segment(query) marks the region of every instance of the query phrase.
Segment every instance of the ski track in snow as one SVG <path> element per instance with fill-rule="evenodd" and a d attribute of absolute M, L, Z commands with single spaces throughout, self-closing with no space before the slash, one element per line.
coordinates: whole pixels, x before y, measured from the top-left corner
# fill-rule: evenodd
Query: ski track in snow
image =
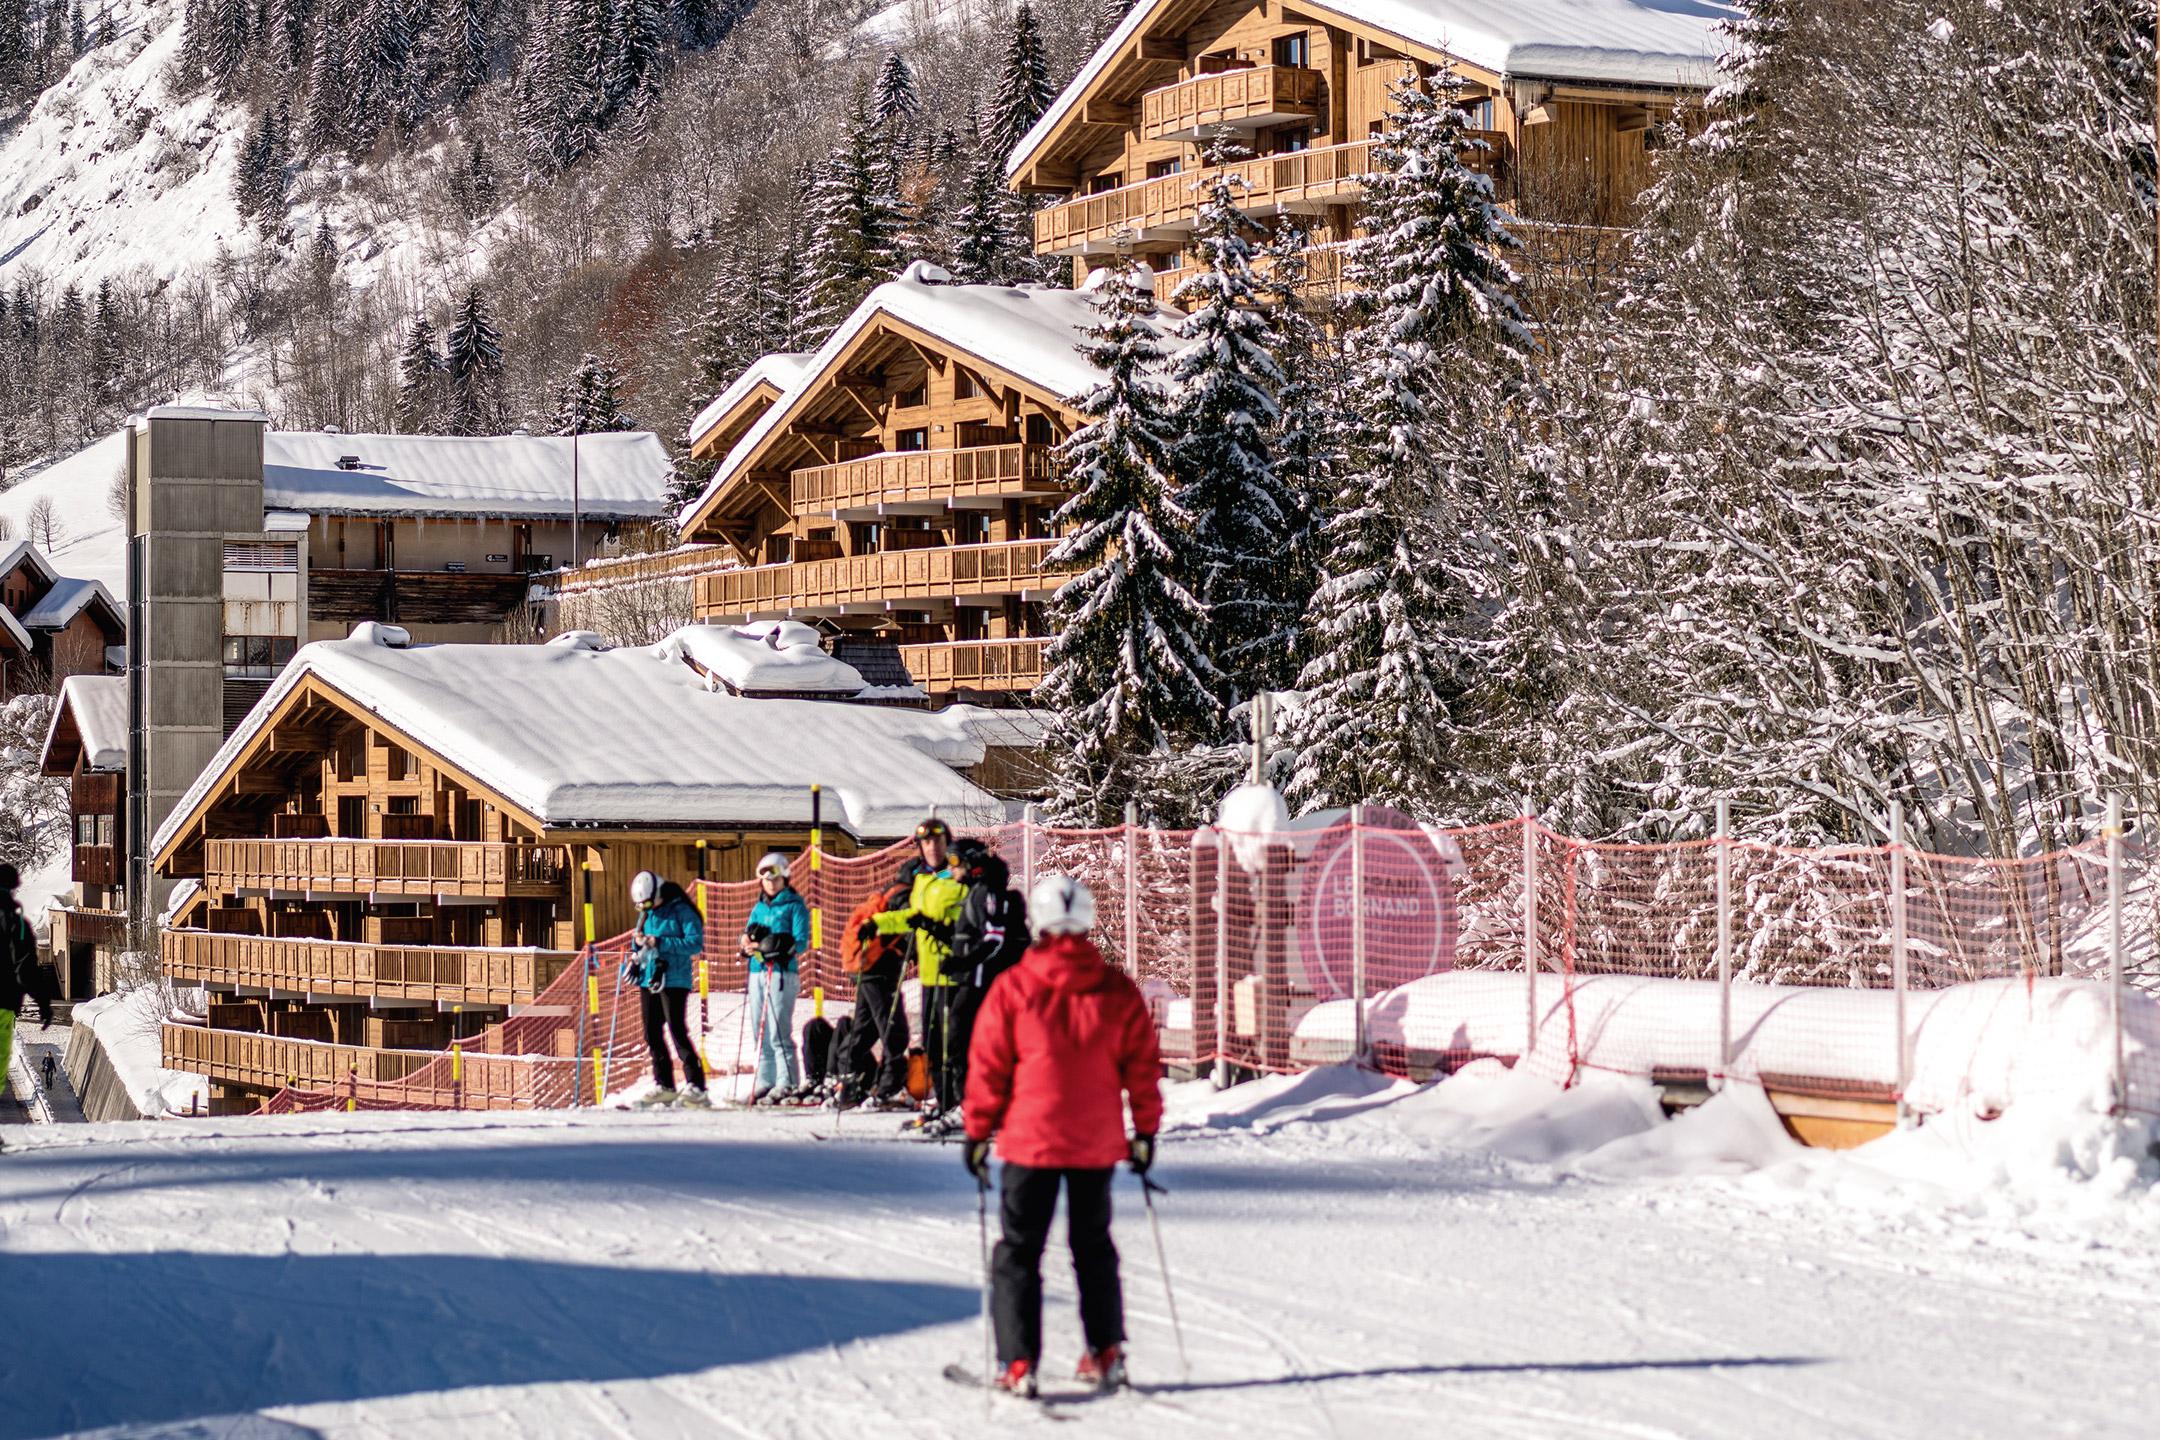
<path fill-rule="evenodd" d="M 2159 1395 L 2160 1196 L 2147 1173 L 2109 1204 L 1983 1204 L 1812 1155 L 1743 1174 L 1605 1182 L 1434 1141 L 1421 1121 L 1436 1090 L 1293 1096 L 1300 1110 L 1165 1133 L 1161 1214 L 1194 1374 L 1183 1383 L 1138 1187 L 1120 1180 L 1118 1223 L 1138 1394 L 1033 1410 L 946 1384 L 945 1364 L 979 1365 L 976 1202 L 955 1146 L 904 1141 L 852 1116 L 822 1144 L 793 1116 L 611 1112 L 521 1116 L 336 1115 L 11 1131 L 0 1169 L 0 1292 L 45 1297 L 34 1324 L 14 1326 L 0 1440 L 72 1431 L 143 1436 L 223 1415 L 261 1418 L 188 1433 L 277 1436 L 953 1436 L 1075 1428 L 1099 1436 L 1375 1437 L 1449 1429 L 1462 1435 L 1627 1437 L 2144 1434 Z M 1046 1262 L 1046 1369 L 1056 1382 L 1080 1349 L 1070 1271 L 1055 1240 Z"/>

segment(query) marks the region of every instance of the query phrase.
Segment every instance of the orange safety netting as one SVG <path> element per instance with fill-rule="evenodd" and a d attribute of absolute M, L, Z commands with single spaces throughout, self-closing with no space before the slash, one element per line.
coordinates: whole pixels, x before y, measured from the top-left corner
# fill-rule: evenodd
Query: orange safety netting
<path fill-rule="evenodd" d="M 2147 953 L 2152 932 L 2139 870 L 2117 872 L 2128 939 L 2114 946 L 2107 842 L 2100 840 L 2017 862 L 1946 857 L 1887 846 L 1800 850 L 1732 840 L 1640 846 L 1576 841 L 1528 819 L 1448 831 L 1369 812 L 1367 822 L 1262 834 L 1001 826 L 979 833 L 1005 858 L 1022 893 L 1042 873 L 1077 875 L 1097 896 L 1096 943 L 1144 988 L 1170 1065 L 1273 1073 L 1352 1059 L 1420 1078 L 1488 1058 L 1573 1083 L 1594 1070 L 1713 1088 L 1732 1079 L 1826 1099 L 1898 1100 L 1917 1110 L 1993 1113 L 2016 1098 L 2063 1093 L 2117 1108 L 2160 1114 L 2160 1003 L 2119 981 L 2126 949 Z M 272 1107 L 552 1108 L 594 1103 L 647 1073 L 639 992 L 619 975 L 629 936 L 587 946 L 583 961 L 487 1036 L 487 1053 L 428 1054 L 399 1080 L 351 1079 L 341 1094 L 283 1092 Z M 699 884 L 706 937 L 693 1031 L 706 1034 L 706 1067 L 722 1080 L 753 1067 L 740 1004 L 748 973 L 738 947 L 756 885 Z M 837 931 L 859 903 L 891 882 L 910 845 L 868 855 L 797 862 L 794 879 L 814 912 L 813 945 L 801 965 L 803 1004 L 820 987 L 836 1021 L 853 1001 Z"/>

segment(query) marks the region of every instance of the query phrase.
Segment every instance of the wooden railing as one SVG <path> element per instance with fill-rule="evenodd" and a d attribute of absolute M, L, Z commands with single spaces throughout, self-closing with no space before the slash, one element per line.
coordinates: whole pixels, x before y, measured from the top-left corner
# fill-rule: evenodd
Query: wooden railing
<path fill-rule="evenodd" d="M 1345 250 L 1342 244 L 1313 245 L 1304 251 L 1305 276 L 1301 291 L 1309 293 L 1316 290 L 1332 292 L 1340 287 L 1344 273 Z M 1153 271 L 1152 285 L 1156 300 L 1165 304 L 1174 304 L 1178 289 L 1189 279 L 1200 272 L 1201 266 L 1189 264 Z M 1265 256 L 1254 261 L 1255 273 L 1264 276 L 1272 272 L 1273 265 Z"/>
<path fill-rule="evenodd" d="M 1065 254 L 1112 249 L 1123 243 L 1169 238 L 1190 226 L 1214 170 L 1198 170 L 1157 178 L 1050 206 L 1034 216 L 1037 251 Z M 1372 170 L 1374 141 L 1367 139 L 1340 145 L 1252 158 L 1221 168 L 1245 179 L 1239 203 L 1252 212 L 1266 213 L 1294 206 L 1355 201 L 1362 193 L 1361 178 Z M 1471 131 L 1489 146 L 1469 157 L 1473 169 L 1493 174 L 1507 165 L 1512 146 L 1501 132 Z"/>
<path fill-rule="evenodd" d="M 162 966 L 167 977 L 192 984 L 286 990 L 304 994 L 501 1006 L 527 1003 L 577 961 L 575 952 L 531 949 L 387 945 L 218 933 L 187 929 L 167 929 L 160 936 Z"/>
<path fill-rule="evenodd" d="M 797 515 L 823 515 L 886 504 L 931 502 L 970 497 L 1001 497 L 1035 493 L 1060 493 L 1053 453 L 1050 447 L 1018 443 L 947 450 L 878 454 L 836 464 L 795 470 L 791 476 L 792 508 Z"/>
<path fill-rule="evenodd" d="M 1142 95 L 1142 135 L 1149 140 L 1190 138 L 1215 125 L 1262 122 L 1319 114 L 1321 72 L 1310 68 L 1267 65 L 1196 76 Z"/>
<path fill-rule="evenodd" d="M 916 684 L 931 692 L 958 690 L 1007 691 L 1030 691 L 1041 683 L 1045 669 L 1044 654 L 1050 642 L 1042 637 L 902 645 L 898 647 L 903 661 Z"/>
<path fill-rule="evenodd" d="M 419 895 L 451 895 L 492 898 L 566 895 L 567 859 L 561 847 L 449 841 L 380 841 L 334 838 L 307 840 L 210 840 L 205 843 L 205 882 L 209 889 L 228 892 L 243 889 Z"/>
<path fill-rule="evenodd" d="M 563 1094 L 578 1084 L 584 1064 L 574 1056 L 507 1056 L 467 1053 L 453 1066 L 447 1051 L 395 1049 L 288 1038 L 187 1024 L 163 1025 L 160 1056 L 164 1067 L 201 1074 L 220 1083 L 273 1092 L 286 1087 L 364 1102 L 473 1109 L 532 1109 L 536 1093 Z"/>
<path fill-rule="evenodd" d="M 824 609 L 836 614 L 843 605 L 1005 596 L 1054 586 L 1055 580 L 1045 578 L 1041 563 L 1055 542 L 1045 539 L 881 553 L 805 563 L 772 565 L 700 577 L 696 609 L 701 619 L 722 621 L 784 615 L 793 611 Z"/>
<path fill-rule="evenodd" d="M 729 547 L 711 544 L 695 544 L 664 551 L 617 556 L 590 562 L 575 570 L 565 569 L 536 573 L 532 578 L 534 584 L 552 589 L 556 594 L 564 596 L 625 586 L 672 580 L 688 580 L 698 575 L 735 567 L 738 563 Z"/>

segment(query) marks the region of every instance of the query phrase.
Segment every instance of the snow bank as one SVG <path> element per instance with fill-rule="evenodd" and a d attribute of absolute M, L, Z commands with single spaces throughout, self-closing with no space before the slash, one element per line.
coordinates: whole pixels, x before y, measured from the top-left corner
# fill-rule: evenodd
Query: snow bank
<path fill-rule="evenodd" d="M 866 688 L 860 672 L 824 651 L 815 628 L 798 621 L 758 622 L 738 627 L 702 625 L 684 627 L 652 650 L 658 658 L 691 663 L 727 690 L 739 694 L 774 693 L 856 695 Z"/>
<path fill-rule="evenodd" d="M 109 994 L 75 1004 L 72 1023 L 93 1033 L 137 1110 L 147 1119 L 171 1114 L 208 1113 L 208 1083 L 203 1076 L 162 1067 L 161 1026 L 169 1011 L 163 994 L 157 987 L 144 987 L 131 992 Z"/>
<path fill-rule="evenodd" d="M 1922 1111 L 1993 1115 L 2024 1101 L 2106 1110 L 2113 1094 L 2107 990 L 2096 982 L 2065 978 L 1991 980 L 1907 995 L 1906 1022 L 1913 1060 L 1908 1102 Z M 1582 976 L 1566 987 L 1559 976 L 1540 979 L 1537 1047 L 1531 1064 L 1545 1074 L 1564 1076 L 1572 1058 L 1583 1067 L 1623 1074 L 1719 1072 L 1719 994 L 1713 982 L 1625 976 Z M 1899 1073 L 1893 992 L 1735 983 L 1732 987 L 1733 1076 L 1798 1086 L 1814 1081 L 1893 1095 Z M 1430 1064 L 1441 1055 L 1520 1056 L 1528 1029 L 1528 999 L 1522 974 L 1472 971 L 1425 977 L 1370 1001 L 1369 1028 L 1375 1043 L 1404 1047 L 1414 1063 Z M 1355 1028 L 1351 1002 L 1334 1000 L 1308 1011 L 1293 1034 L 1292 1059 L 1309 1063 L 1348 1057 Z M 2145 1053 L 2160 1055 L 2160 1002 L 2132 995 L 2126 1013 L 2125 1050 L 2133 1065 Z"/>

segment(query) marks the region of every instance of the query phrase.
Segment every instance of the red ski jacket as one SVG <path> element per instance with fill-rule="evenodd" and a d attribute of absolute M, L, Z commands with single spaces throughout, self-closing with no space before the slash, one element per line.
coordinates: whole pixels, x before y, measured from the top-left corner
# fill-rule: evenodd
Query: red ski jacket
<path fill-rule="evenodd" d="M 1130 1096 L 1134 1129 L 1152 1135 L 1161 1125 L 1160 1064 L 1156 1030 L 1140 991 L 1127 976 L 1107 964 L 1096 947 L 1083 936 L 1044 936 L 988 988 L 974 1024 L 969 1050 L 965 1108 L 966 1132 L 972 1140 L 998 1135 L 997 1151 L 1004 1160 L 1038 1168 L 1109 1168 L 1128 1158 L 1124 1098 Z"/>

